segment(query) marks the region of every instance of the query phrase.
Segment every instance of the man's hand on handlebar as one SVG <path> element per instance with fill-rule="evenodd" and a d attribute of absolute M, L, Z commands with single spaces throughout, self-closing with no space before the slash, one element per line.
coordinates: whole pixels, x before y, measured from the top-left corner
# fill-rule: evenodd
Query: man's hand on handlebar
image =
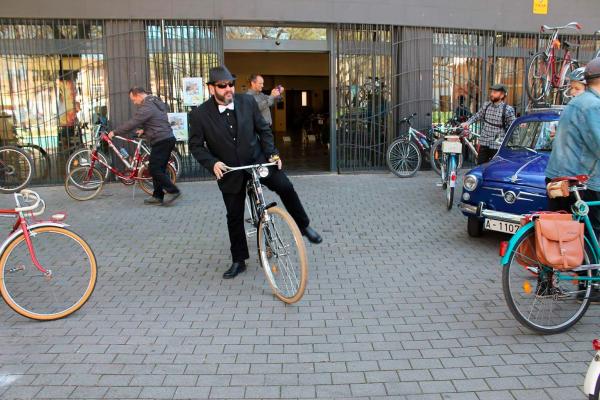
<path fill-rule="evenodd" d="M 142 129 L 137 129 L 135 132 L 138 137 L 140 137 L 144 134 L 144 130 Z"/>
<path fill-rule="evenodd" d="M 279 155 L 274 155 L 267 161 L 271 162 L 275 162 L 277 166 L 277 167 L 280 171 L 282 168 L 282 161 Z"/>
<path fill-rule="evenodd" d="M 466 122 L 462 123 L 460 125 L 463 129 L 467 129 L 469 126 L 470 125 Z"/>
<path fill-rule="evenodd" d="M 110 131 L 107 135 L 108 135 L 109 139 L 111 139 L 115 136 L 114 131 Z"/>
<path fill-rule="evenodd" d="M 227 166 L 222 162 L 219 161 L 215 163 L 213 167 L 213 172 L 218 180 L 222 178 L 225 172 L 227 172 Z"/>

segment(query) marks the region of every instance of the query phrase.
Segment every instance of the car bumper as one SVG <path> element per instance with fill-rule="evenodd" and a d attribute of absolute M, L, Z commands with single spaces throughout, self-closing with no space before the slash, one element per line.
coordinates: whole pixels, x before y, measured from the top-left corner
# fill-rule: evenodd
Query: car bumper
<path fill-rule="evenodd" d="M 466 215 L 470 216 L 474 216 L 478 218 L 487 218 L 501 221 L 505 222 L 516 223 L 521 223 L 522 215 L 509 213 L 486 209 L 484 204 L 480 202 L 479 206 L 475 206 L 471 204 L 464 203 L 460 202 L 459 205 L 459 209 Z"/>

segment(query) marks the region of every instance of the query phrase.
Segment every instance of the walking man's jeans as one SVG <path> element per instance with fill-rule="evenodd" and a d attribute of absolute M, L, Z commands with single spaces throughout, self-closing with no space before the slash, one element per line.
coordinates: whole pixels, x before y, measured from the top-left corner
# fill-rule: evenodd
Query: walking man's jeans
<path fill-rule="evenodd" d="M 171 193 L 176 193 L 180 190 L 174 185 L 166 171 L 170 156 L 171 153 L 175 146 L 176 139 L 173 137 L 158 142 L 152 145 L 149 160 L 149 170 L 153 180 L 154 192 L 152 196 L 159 199 L 163 199 L 165 191 Z"/>

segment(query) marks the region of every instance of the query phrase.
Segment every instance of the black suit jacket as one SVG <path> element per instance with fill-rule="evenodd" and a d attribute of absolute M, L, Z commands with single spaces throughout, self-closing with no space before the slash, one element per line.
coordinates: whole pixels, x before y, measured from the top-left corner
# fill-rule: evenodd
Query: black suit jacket
<path fill-rule="evenodd" d="M 243 94 L 234 94 L 234 110 L 237 122 L 237 139 L 233 138 L 229 132 L 215 102 L 212 97 L 197 108 L 189 113 L 189 123 L 190 127 L 188 144 L 190 151 L 196 160 L 212 173 L 214 165 L 218 160 L 232 167 L 266 162 L 269 157 L 278 153 L 274 143 L 273 133 L 267 122 L 263 118 L 253 97 Z M 243 189 L 244 171 L 226 173 L 218 182 L 220 190 L 224 193 L 237 193 Z"/>

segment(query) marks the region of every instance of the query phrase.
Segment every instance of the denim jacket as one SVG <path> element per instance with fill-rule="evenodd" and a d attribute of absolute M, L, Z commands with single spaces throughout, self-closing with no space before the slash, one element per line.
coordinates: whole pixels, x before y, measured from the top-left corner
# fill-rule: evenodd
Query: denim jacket
<path fill-rule="evenodd" d="M 546 170 L 546 177 L 551 178 L 584 174 L 591 175 L 587 185 L 589 189 L 595 191 L 600 191 L 600 93 L 592 89 L 588 89 L 585 93 L 571 100 L 564 110 L 560 118 L 552 150 Z"/>

